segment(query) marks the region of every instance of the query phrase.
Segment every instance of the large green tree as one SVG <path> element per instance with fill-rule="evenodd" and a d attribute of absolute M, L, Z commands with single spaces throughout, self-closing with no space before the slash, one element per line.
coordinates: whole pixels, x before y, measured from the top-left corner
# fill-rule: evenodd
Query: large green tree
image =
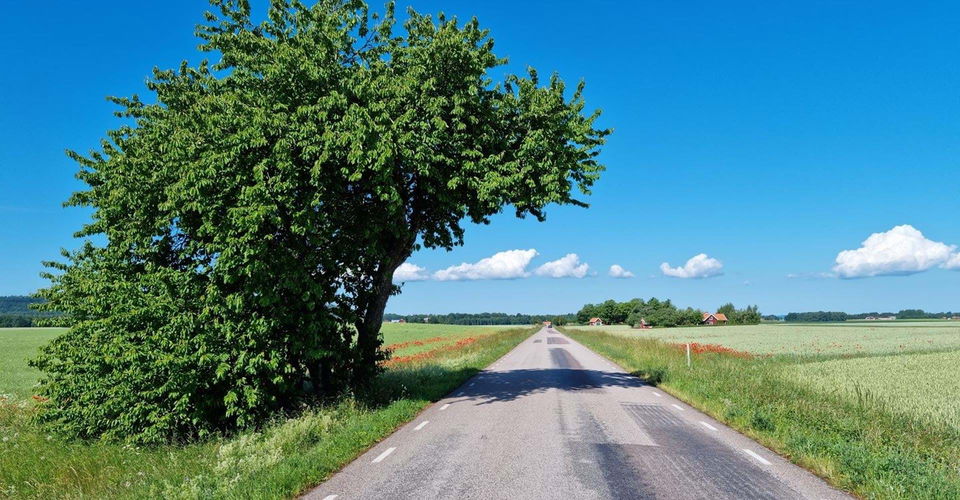
<path fill-rule="evenodd" d="M 52 267 L 45 308 L 65 312 L 73 323 L 69 331 L 46 348 L 35 364 L 46 372 L 40 391 L 51 398 L 43 417 L 78 435 L 160 442 L 252 425 L 305 399 L 370 382 L 382 357 L 379 332 L 387 299 L 399 290 L 392 280 L 395 269 L 420 247 L 449 249 L 463 242 L 465 223 L 485 223 L 507 207 L 519 217 L 545 218 L 544 208 L 551 203 L 585 206 L 576 194 L 587 194 L 603 168 L 595 159 L 608 131 L 594 127 L 598 112 L 585 113 L 582 84 L 570 92 L 556 75 L 542 83 L 534 70 L 493 83 L 487 72 L 505 62 L 494 54 L 492 38 L 477 23 L 411 13 L 400 28 L 390 4 L 379 17 L 358 0 L 323 0 L 309 7 L 297 1 L 273 0 L 264 22 L 253 21 L 247 0 L 218 0 L 198 30 L 202 50 L 217 62 L 155 71 L 147 85 L 154 99 L 115 98 L 123 123 L 90 155 L 72 154 L 89 189 L 75 194 L 67 203 L 92 208 L 92 220 L 78 234 L 93 239 Z"/>

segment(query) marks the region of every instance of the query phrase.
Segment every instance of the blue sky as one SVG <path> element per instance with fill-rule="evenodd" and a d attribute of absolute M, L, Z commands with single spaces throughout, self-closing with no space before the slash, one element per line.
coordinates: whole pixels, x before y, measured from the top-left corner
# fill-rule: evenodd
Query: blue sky
<path fill-rule="evenodd" d="M 410 281 L 388 307 L 389 312 L 566 312 L 606 298 L 669 297 L 679 304 L 709 309 L 729 300 L 741 305 L 758 304 L 764 313 L 825 309 L 855 312 L 920 307 L 930 310 L 960 310 L 955 256 L 960 237 L 960 89 L 958 5 L 950 2 L 635 2 L 626 7 L 621 2 L 414 2 L 417 10 L 478 17 L 492 32 L 498 54 L 511 58 L 508 70 L 518 72 L 529 64 L 544 74 L 556 71 L 570 83 L 585 78 L 587 105 L 604 109 L 601 125 L 615 129 L 601 157 L 608 168 L 589 199 L 592 208 L 555 207 L 544 224 L 498 216 L 490 226 L 468 228 L 465 246 L 454 251 L 423 251 L 409 260 L 432 273 L 510 250 L 536 249 L 537 254 L 511 278 Z M 0 56 L 8 69 L 0 74 L 0 258 L 0 294 L 29 293 L 42 285 L 39 262 L 79 243 L 70 236 L 86 218 L 84 210 L 60 208 L 60 203 L 79 186 L 63 149 L 90 150 L 116 121 L 104 96 L 144 93 L 143 81 L 153 66 L 173 67 L 182 59 L 199 60 L 192 31 L 206 5 L 203 1 L 133 2 L 59 2 L 56 7 L 5 0 L 0 25 Z M 538 277 L 536 268 L 571 253 L 590 267 L 582 278 Z M 707 265 L 671 274 L 717 274 L 700 279 L 666 276 L 660 264 L 676 268 L 702 252 Z M 635 274 L 631 279 L 613 279 L 607 273 L 614 263 Z"/>

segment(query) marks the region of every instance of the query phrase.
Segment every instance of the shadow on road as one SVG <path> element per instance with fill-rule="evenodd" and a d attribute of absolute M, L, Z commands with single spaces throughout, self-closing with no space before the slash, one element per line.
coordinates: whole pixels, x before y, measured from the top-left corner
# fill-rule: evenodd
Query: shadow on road
<path fill-rule="evenodd" d="M 523 369 L 482 372 L 453 395 L 474 400 L 478 404 L 488 404 L 496 402 L 511 401 L 521 397 L 553 390 L 574 391 L 586 393 L 600 393 L 606 388 L 619 387 L 629 388 L 650 385 L 640 379 L 630 374 L 588 369 L 582 368 L 564 349 L 551 349 L 551 355 L 557 368 L 541 369 Z"/>

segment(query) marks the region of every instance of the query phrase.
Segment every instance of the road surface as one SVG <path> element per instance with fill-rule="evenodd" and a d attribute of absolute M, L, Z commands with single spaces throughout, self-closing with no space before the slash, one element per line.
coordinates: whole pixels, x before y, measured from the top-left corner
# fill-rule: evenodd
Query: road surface
<path fill-rule="evenodd" d="M 683 499 L 758 498 L 848 498 L 810 473 L 676 399 L 634 377 L 597 354 L 555 330 L 544 328 L 444 399 L 428 409 L 305 496 L 316 500 L 453 498 L 458 499 L 546 499 L 669 498 Z"/>

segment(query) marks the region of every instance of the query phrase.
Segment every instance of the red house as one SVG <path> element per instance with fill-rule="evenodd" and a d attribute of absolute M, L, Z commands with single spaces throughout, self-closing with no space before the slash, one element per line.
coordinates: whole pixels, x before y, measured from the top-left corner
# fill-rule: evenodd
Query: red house
<path fill-rule="evenodd" d="M 603 326 L 603 322 L 601 318 L 597 317 L 590 319 L 589 324 L 591 326 Z"/>
<path fill-rule="evenodd" d="M 702 313 L 702 320 L 701 324 L 712 325 L 722 324 L 726 324 L 728 320 L 724 313 Z"/>

